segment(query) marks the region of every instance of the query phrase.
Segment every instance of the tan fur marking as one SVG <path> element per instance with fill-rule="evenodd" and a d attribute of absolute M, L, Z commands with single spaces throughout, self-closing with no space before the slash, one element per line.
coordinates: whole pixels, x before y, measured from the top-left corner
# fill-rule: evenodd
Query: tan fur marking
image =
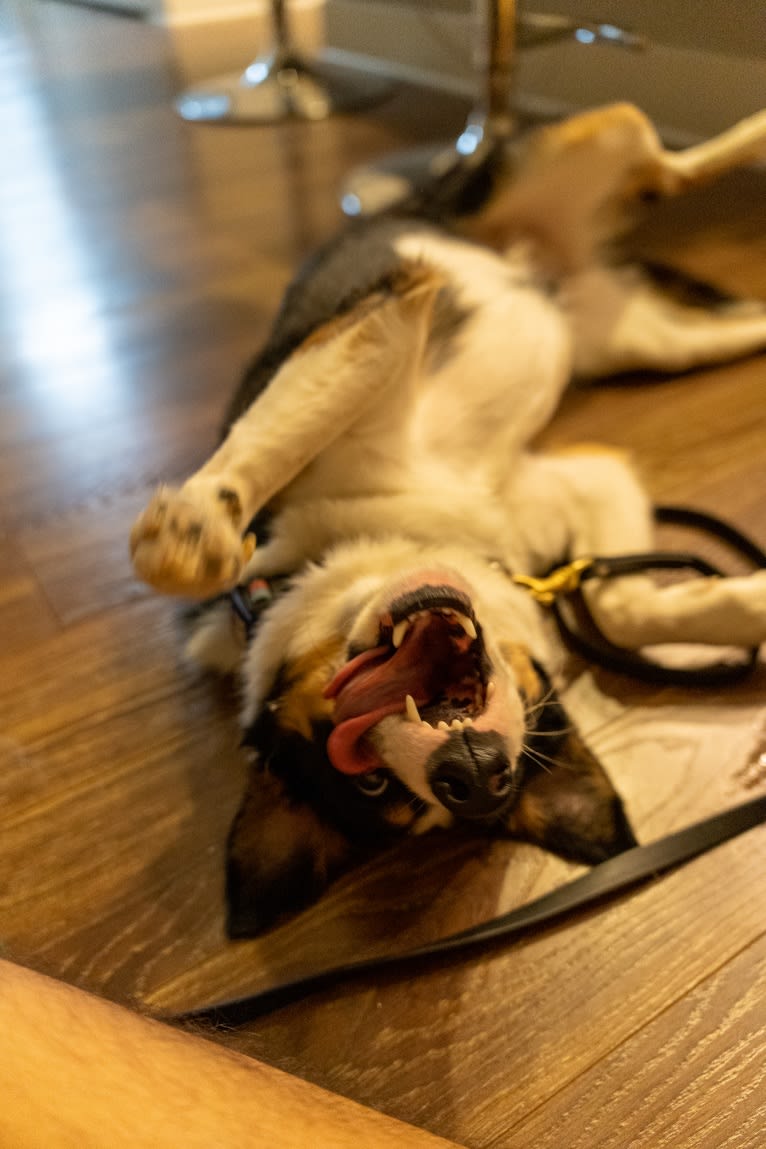
<path fill-rule="evenodd" d="M 282 729 L 295 731 L 308 740 L 313 738 L 312 722 L 332 718 L 333 702 L 323 697 L 322 692 L 332 676 L 342 651 L 342 640 L 333 637 L 290 665 L 287 672 L 288 686 L 280 697 L 276 717 Z"/>
<path fill-rule="evenodd" d="M 470 234 L 501 251 L 520 233 L 542 245 L 536 254 L 545 266 L 555 250 L 568 271 L 581 267 L 594 244 L 623 230 L 625 205 L 643 191 L 674 192 L 679 178 L 667 172 L 661 142 L 651 122 L 639 109 L 626 102 L 577 114 L 571 119 L 541 129 L 531 136 L 514 176 L 498 189 L 476 220 Z M 562 243 L 561 220 L 550 214 L 555 211 L 550 189 L 571 184 L 572 203 L 562 204 L 567 228 L 579 227 L 587 220 L 586 244 Z M 573 252 L 576 258 L 563 258 Z"/>
<path fill-rule="evenodd" d="M 523 791 L 507 822 L 507 831 L 512 834 L 520 834 L 525 833 L 535 839 L 539 839 L 543 837 L 548 824 L 548 818 L 545 801 L 531 793 Z"/>
<path fill-rule="evenodd" d="M 640 136 L 651 135 L 654 139 L 658 139 L 655 129 L 646 116 L 635 106 L 626 102 L 622 102 L 586 111 L 559 123 L 542 129 L 535 139 L 535 144 L 547 152 L 564 150 L 590 143 L 607 132 L 615 129 L 636 133 Z"/>
<path fill-rule="evenodd" d="M 631 145 L 635 148 L 636 162 L 632 170 L 624 172 L 622 186 L 616 193 L 619 199 L 627 202 L 646 190 L 668 194 L 678 190 L 679 177 L 669 174 L 663 162 L 664 152 L 658 133 L 644 113 L 629 103 L 619 103 L 584 113 L 543 130 L 538 138 L 540 156 L 548 158 L 567 151 L 572 152 L 579 148 L 616 146 L 624 153 Z"/>
<path fill-rule="evenodd" d="M 393 826 L 403 828 L 410 826 L 414 821 L 416 816 L 415 812 L 411 806 L 404 803 L 386 808 L 383 812 L 384 819 Z"/>
<path fill-rule="evenodd" d="M 536 703 L 542 695 L 542 683 L 533 666 L 529 652 L 527 648 L 517 643 L 506 642 L 501 644 L 500 649 L 505 660 L 513 671 L 519 686 L 530 703 Z"/>
<path fill-rule="evenodd" d="M 584 442 L 558 447 L 549 452 L 553 457 L 566 457 L 586 455 L 596 455 L 616 458 L 624 462 L 631 461 L 632 453 L 624 449 L 594 442 Z"/>

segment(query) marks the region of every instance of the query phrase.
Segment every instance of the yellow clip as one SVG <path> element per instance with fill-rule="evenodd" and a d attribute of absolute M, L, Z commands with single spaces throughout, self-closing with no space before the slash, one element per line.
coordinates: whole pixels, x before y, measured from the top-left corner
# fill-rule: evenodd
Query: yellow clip
<path fill-rule="evenodd" d="M 585 557 L 577 559 L 552 571 L 548 576 L 541 578 L 517 574 L 512 575 L 512 582 L 528 590 L 536 600 L 543 605 L 550 606 L 558 596 L 571 593 L 579 588 L 583 573 L 593 566 L 594 559 Z"/>

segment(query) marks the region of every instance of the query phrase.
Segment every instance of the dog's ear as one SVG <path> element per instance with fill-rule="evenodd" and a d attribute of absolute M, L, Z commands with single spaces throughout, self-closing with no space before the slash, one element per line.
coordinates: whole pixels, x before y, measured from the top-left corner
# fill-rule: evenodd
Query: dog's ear
<path fill-rule="evenodd" d="M 230 830 L 227 848 L 226 878 L 227 930 L 230 937 L 251 937 L 267 928 L 283 915 L 294 912 L 316 900 L 332 879 L 341 871 L 351 854 L 350 842 L 342 833 L 325 822 L 310 805 L 290 800 L 280 780 L 253 767 L 244 798 Z"/>
<path fill-rule="evenodd" d="M 571 861 L 593 865 L 633 847 L 637 843 L 620 798 L 602 767 L 575 730 L 570 730 L 556 745 L 553 757 L 549 747 L 543 752 L 554 760 L 540 764 L 526 761 L 527 773 L 519 800 L 513 812 L 509 829 L 513 835 L 541 846 Z"/>
<path fill-rule="evenodd" d="M 621 800 L 603 768 L 573 725 L 543 669 L 530 658 L 522 677 L 527 706 L 528 724 L 520 765 L 522 773 L 521 794 L 506 826 L 513 836 L 532 842 L 569 860 L 592 865 L 611 857 L 637 844 Z"/>

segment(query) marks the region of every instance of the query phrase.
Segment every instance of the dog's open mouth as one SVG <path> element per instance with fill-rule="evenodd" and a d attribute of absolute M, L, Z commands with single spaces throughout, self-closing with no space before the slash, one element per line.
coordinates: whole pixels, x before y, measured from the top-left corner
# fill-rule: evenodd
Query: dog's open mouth
<path fill-rule="evenodd" d="M 335 727 L 328 741 L 328 753 L 334 766 L 345 774 L 360 774 L 380 767 L 379 756 L 364 735 L 385 717 L 398 713 L 405 714 L 409 721 L 443 730 L 469 725 L 486 707 L 489 667 L 481 635 L 469 598 L 452 586 L 426 586 L 395 599 L 381 618 L 377 645 L 349 660 L 327 687 L 324 695 L 335 700 Z"/>

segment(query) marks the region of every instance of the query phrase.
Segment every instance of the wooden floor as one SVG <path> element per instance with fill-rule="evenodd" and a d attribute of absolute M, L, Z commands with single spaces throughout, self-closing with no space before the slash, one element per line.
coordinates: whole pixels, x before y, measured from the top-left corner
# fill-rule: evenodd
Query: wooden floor
<path fill-rule="evenodd" d="M 171 47 L 158 28 L 58 3 L 17 1 L 0 7 L 0 198 L 0 936 L 3 953 L 121 1001 L 152 1009 L 183 1008 L 346 957 L 390 950 L 478 921 L 563 881 L 574 869 L 525 847 L 430 838 L 340 882 L 316 908 L 259 941 L 229 944 L 223 936 L 221 871 L 224 836 L 243 783 L 232 687 L 210 681 L 181 664 L 174 609 L 132 581 L 125 544 L 130 521 L 157 480 L 183 477 L 210 450 L 229 387 L 263 335 L 295 261 L 336 226 L 339 179 L 353 164 L 393 148 L 452 134 L 466 110 L 460 103 L 409 88 L 374 113 L 312 126 L 237 129 L 184 126 L 170 107 L 179 80 Z M 360 979 L 216 1039 L 475 1149 L 664 1149 L 762 1149 L 766 1127 L 766 832 L 754 831 L 681 870 L 578 920 L 508 948 L 385 979 Z M 766 786 L 766 671 L 726 693 L 656 692 L 603 674 L 575 676 L 568 701 L 623 791 L 639 835 L 646 841 Z M 632 380 L 571 393 L 548 438 L 559 443 L 596 438 L 633 448 L 655 495 L 725 512 L 766 542 L 766 358 L 673 380 Z M 669 208 L 643 236 L 644 246 L 729 287 L 766 296 L 766 172 L 730 178 L 720 189 Z"/>

